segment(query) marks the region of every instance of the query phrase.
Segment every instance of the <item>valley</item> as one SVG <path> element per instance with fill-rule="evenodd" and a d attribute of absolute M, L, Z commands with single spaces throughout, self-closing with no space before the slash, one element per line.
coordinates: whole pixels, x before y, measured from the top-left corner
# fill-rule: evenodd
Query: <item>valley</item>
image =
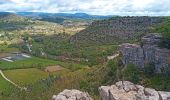
<path fill-rule="evenodd" d="M 53 95 L 57 94 L 65 89 L 76 89 L 88 92 L 95 100 L 99 100 L 98 86 L 109 85 L 121 80 L 127 80 L 137 84 L 139 84 L 159 90 L 170 91 L 170 76 L 166 73 L 157 73 L 155 69 L 151 69 L 155 66 L 151 64 L 145 65 L 146 69 L 141 69 L 138 65 L 138 57 L 141 53 L 136 52 L 140 49 L 131 50 L 131 45 L 121 52 L 120 48 L 122 43 L 132 43 L 142 47 L 144 44 L 141 38 L 151 33 L 157 33 L 162 36 L 158 47 L 169 50 L 169 26 L 170 24 L 169 17 L 126 17 L 112 16 L 114 17 L 106 16 L 92 16 L 84 14 L 63 15 L 63 14 L 30 13 L 19 12 L 21 13 L 6 13 L 0 14 L 0 67 L 5 77 L 19 86 L 26 88 L 25 90 L 19 88 L 7 81 L 0 75 L 0 100 L 50 100 Z M 162 66 L 169 68 L 169 60 L 167 60 L 167 66 Z M 139 60 L 143 59 L 143 55 Z M 128 53 L 130 57 L 127 57 Z"/>

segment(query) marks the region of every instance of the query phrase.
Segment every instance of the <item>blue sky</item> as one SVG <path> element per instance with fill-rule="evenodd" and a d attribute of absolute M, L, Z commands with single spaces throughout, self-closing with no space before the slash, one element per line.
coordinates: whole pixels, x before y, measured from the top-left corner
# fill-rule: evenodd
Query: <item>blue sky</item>
<path fill-rule="evenodd" d="M 55 13 L 64 12 L 73 13 L 82 12 L 90 14 L 101 15 L 132 15 L 137 16 L 135 15 L 141 16 L 145 15 L 156 16 L 166 16 L 170 15 L 170 0 L 0 0 L 0 10 L 1 12 L 5 11 L 14 12 L 21 12 L 25 11 L 30 12 L 46 12 Z"/>

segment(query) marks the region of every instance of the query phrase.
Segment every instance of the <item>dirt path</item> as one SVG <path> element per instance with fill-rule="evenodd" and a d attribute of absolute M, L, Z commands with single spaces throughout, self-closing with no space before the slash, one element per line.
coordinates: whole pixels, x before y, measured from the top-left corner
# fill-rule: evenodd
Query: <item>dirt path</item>
<path fill-rule="evenodd" d="M 21 87 L 10 80 L 3 74 L 2 70 L 0 70 L 0 73 L 1 75 L 4 79 L 12 84 L 16 87 L 17 87 L 22 90 L 28 90 L 24 87 Z"/>
<path fill-rule="evenodd" d="M 108 56 L 107 59 L 110 60 L 114 59 L 119 56 L 119 53 L 115 54 L 111 56 Z"/>

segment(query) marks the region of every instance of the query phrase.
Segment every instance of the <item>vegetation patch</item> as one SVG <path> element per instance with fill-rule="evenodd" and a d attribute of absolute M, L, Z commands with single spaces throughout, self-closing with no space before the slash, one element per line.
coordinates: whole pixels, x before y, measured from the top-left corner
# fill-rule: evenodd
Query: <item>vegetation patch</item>
<path fill-rule="evenodd" d="M 166 48 L 170 49 L 170 17 L 165 17 L 166 21 L 165 22 L 155 26 L 154 32 L 158 32 L 162 34 L 163 37 L 161 43 L 160 42 L 160 47 Z"/>

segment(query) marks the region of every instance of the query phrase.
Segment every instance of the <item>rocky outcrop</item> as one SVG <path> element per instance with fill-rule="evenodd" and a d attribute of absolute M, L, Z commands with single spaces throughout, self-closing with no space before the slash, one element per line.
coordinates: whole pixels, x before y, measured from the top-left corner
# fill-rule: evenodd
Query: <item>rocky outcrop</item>
<path fill-rule="evenodd" d="M 120 46 L 120 50 L 123 56 L 123 59 L 122 60 L 124 64 L 132 63 L 137 65 L 143 68 L 144 66 L 144 62 L 143 64 L 144 60 L 144 56 L 142 47 L 140 45 L 134 44 L 124 43 L 126 44 L 123 44 Z"/>
<path fill-rule="evenodd" d="M 142 45 L 135 44 L 131 44 L 127 43 L 123 44 L 120 46 L 120 50 L 123 56 L 123 58 L 122 60 L 124 64 L 132 63 L 137 65 L 141 68 L 142 68 L 147 64 L 151 63 L 155 65 L 155 71 L 158 73 L 170 73 L 170 50 L 166 49 L 165 49 L 158 47 L 158 43 L 160 42 L 161 37 L 160 35 L 155 33 L 154 35 L 153 33 L 148 35 L 147 35 L 142 38 Z"/>
<path fill-rule="evenodd" d="M 75 89 L 71 90 L 66 90 L 68 89 L 65 90 L 57 95 L 53 95 L 52 100 L 93 100 L 88 93 L 79 91 L 80 90 L 73 90 Z"/>
<path fill-rule="evenodd" d="M 99 87 L 99 91 L 101 100 L 170 100 L 170 92 L 156 91 L 155 89 L 147 88 L 144 87 L 140 85 L 136 85 L 128 81 L 119 81 L 121 82 L 117 82 L 115 85 L 109 86 L 103 86 Z"/>
<path fill-rule="evenodd" d="M 156 91 L 155 89 L 147 88 L 144 87 L 140 85 L 136 85 L 128 81 L 120 81 L 118 82 L 114 84 L 116 85 L 107 86 L 103 86 L 99 87 L 100 100 L 170 100 L 170 92 L 160 91 Z M 82 92 L 78 90 L 72 89 L 74 90 L 67 90 L 67 89 L 57 95 L 53 95 L 52 100 L 93 100 L 87 92 Z"/>

